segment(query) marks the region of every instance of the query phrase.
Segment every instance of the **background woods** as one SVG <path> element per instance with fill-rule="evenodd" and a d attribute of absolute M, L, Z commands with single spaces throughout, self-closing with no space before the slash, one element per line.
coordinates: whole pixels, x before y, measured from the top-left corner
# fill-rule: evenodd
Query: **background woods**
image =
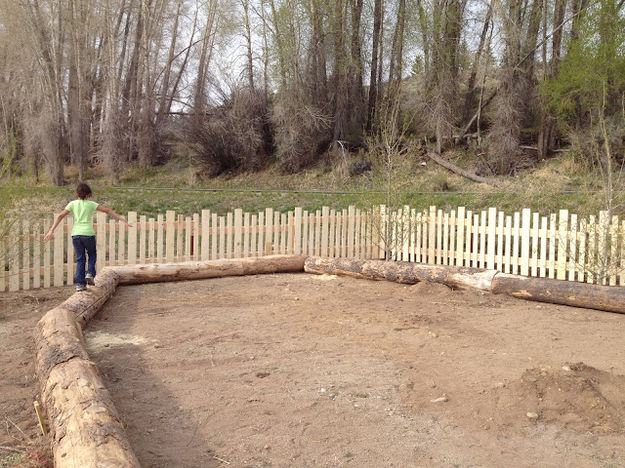
<path fill-rule="evenodd" d="M 255 170 L 275 161 L 288 173 L 320 161 L 346 160 L 346 153 L 366 147 L 374 158 L 373 144 L 393 125 L 407 147 L 410 139 L 431 142 L 438 154 L 462 143 L 482 159 L 476 171 L 482 175 L 507 175 L 549 156 L 563 141 L 585 162 L 609 172 L 622 162 L 625 137 L 625 17 L 623 0 L 362 0 L 70 0 L 63 2 L 48 0 L 0 1 L 0 176 L 28 172 L 39 178 L 44 167 L 55 186 L 65 183 L 64 166 L 73 163 L 81 180 L 90 165 L 102 164 L 115 184 L 127 163 L 148 167 L 164 163 L 176 152 L 187 154 L 210 176 L 226 171 Z"/>

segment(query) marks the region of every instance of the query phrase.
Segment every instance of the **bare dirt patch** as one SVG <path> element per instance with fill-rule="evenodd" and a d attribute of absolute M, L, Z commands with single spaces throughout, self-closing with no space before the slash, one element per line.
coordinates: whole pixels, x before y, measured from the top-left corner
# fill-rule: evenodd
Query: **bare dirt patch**
<path fill-rule="evenodd" d="M 61 303 L 73 293 L 73 287 L 69 287 L 6 293 L 0 293 L 0 466 L 47 466 L 51 464 L 47 446 L 47 440 L 41 436 L 33 406 L 33 402 L 37 396 L 38 388 L 35 375 L 34 360 L 34 342 L 33 331 L 36 324 L 43 314 Z"/>
<path fill-rule="evenodd" d="M 524 301 L 426 284 L 411 286 L 338 277 L 288 274 L 121 287 L 86 330 L 87 343 L 126 422 L 131 443 L 144 466 L 472 466 L 620 466 L 625 464 L 625 316 L 601 312 Z"/>

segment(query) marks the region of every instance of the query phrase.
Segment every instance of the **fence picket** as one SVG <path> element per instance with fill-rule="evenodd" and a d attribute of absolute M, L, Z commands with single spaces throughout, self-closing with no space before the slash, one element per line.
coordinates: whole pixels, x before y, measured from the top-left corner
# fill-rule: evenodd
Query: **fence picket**
<path fill-rule="evenodd" d="M 531 209 L 523 209 L 522 212 L 521 237 L 521 245 L 520 274 L 524 276 L 528 276 L 529 274 L 530 240 L 531 236 L 530 237 Z"/>
<path fill-rule="evenodd" d="M 234 258 L 240 258 L 242 253 L 242 246 L 243 224 L 243 213 L 242 209 L 235 209 L 234 214 L 234 239 L 233 252 Z M 232 258 L 229 254 L 228 258 Z"/>
<path fill-rule="evenodd" d="M 496 243 L 497 221 L 497 208 L 491 207 L 488 211 L 488 219 L 487 224 L 488 228 L 487 237 L 487 247 L 486 268 L 491 269 L 495 269 L 496 259 Z"/>
<path fill-rule="evenodd" d="M 148 225 L 148 238 L 147 257 L 146 261 L 149 263 L 153 263 L 155 260 L 155 218 L 149 218 Z"/>
<path fill-rule="evenodd" d="M 265 240 L 264 255 L 271 255 L 273 252 L 272 248 L 273 244 L 273 209 L 267 208 L 265 211 L 265 222 L 266 226 L 265 233 Z"/>
<path fill-rule="evenodd" d="M 9 256 L 9 292 L 18 291 L 20 288 L 20 258 L 19 253 L 20 244 L 19 239 L 20 237 L 19 224 L 16 222 L 9 232 L 9 246 L 8 250 Z M 58 245 L 60 240 L 62 246 L 63 236 L 63 223 L 60 226 L 60 233 L 54 237 L 55 243 L 55 267 L 59 269 L 62 279 L 62 255 L 61 258 L 61 264 L 57 267 L 56 245 Z M 55 286 L 60 286 L 62 283 L 57 285 L 57 275 L 55 270 Z"/>
<path fill-rule="evenodd" d="M 583 282 L 587 281 L 586 258 L 586 250 L 587 228 L 587 222 L 585 219 L 581 219 L 579 226 L 579 245 L 578 268 L 578 281 Z"/>
<path fill-rule="evenodd" d="M 145 215 L 141 215 L 139 219 L 139 264 L 146 264 L 146 251 L 147 223 Z"/>
<path fill-rule="evenodd" d="M 22 269 L 22 289 L 26 290 L 30 289 L 31 282 L 30 281 L 30 264 L 31 260 L 30 255 L 30 228 L 28 220 L 22 220 L 22 240 L 23 238 L 22 247 L 23 256 Z"/>
<path fill-rule="evenodd" d="M 519 274 L 519 264 L 520 230 L 520 212 L 515 212 L 513 216 L 513 235 L 512 258 L 512 274 Z"/>
<path fill-rule="evenodd" d="M 505 244 L 504 263 L 505 267 L 504 272 L 507 273 L 511 273 L 512 271 L 511 259 L 512 243 L 512 216 L 507 215 L 505 219 L 506 219 L 505 230 Z"/>
<path fill-rule="evenodd" d="M 258 223 L 258 216 L 255 214 L 251 215 L 250 237 L 249 256 L 254 257 L 258 256 L 257 251 L 257 245 Z"/>
<path fill-rule="evenodd" d="M 200 227 L 201 229 L 200 222 L 200 215 L 196 213 L 193 215 L 192 228 L 193 232 L 192 243 L 192 250 L 191 255 L 194 260 L 200 260 L 200 250 L 199 246 L 200 238 Z"/>
<path fill-rule="evenodd" d="M 74 284 L 74 252 L 72 236 L 73 222 L 73 217 L 66 217 L 67 225 L 66 240 L 67 244 L 66 251 L 66 277 L 68 285 Z"/>
<path fill-rule="evenodd" d="M 133 211 L 128 213 L 128 222 L 132 226 L 128 228 L 128 264 L 132 265 L 136 264 L 137 254 L 137 213 Z"/>
<path fill-rule="evenodd" d="M 163 262 L 164 248 L 164 234 L 163 230 L 164 224 L 164 219 L 162 213 L 157 216 L 157 244 L 156 248 L 157 262 L 159 263 Z"/>
<path fill-rule="evenodd" d="M 234 220 L 234 215 L 231 211 L 226 214 L 225 241 L 226 242 L 225 249 L 225 258 L 232 258 L 233 254 L 234 242 L 233 243 L 234 233 L 234 226 L 233 228 Z"/>
<path fill-rule="evenodd" d="M 549 278 L 555 279 L 556 273 L 556 252 L 557 244 L 556 221 L 556 214 L 550 214 L 549 229 L 550 234 L 549 237 L 550 240 L 549 245 L 549 257 L 548 262 Z"/>
<path fill-rule="evenodd" d="M 504 271 L 503 258 L 503 252 L 505 240 L 504 235 L 504 228 L 505 216 L 504 212 L 500 211 L 498 213 L 497 236 L 497 255 L 496 264 L 495 268 L 502 272 Z"/>
<path fill-rule="evenodd" d="M 465 225 L 466 229 L 465 244 L 464 259 L 466 268 L 467 267 L 475 266 L 471 264 L 472 259 L 472 251 L 474 243 L 473 230 L 473 214 L 471 210 L 467 210 L 466 215 Z M 474 244 L 477 246 L 477 243 Z"/>
<path fill-rule="evenodd" d="M 442 258 L 442 264 L 449 265 L 449 214 L 445 213 L 443 217 L 443 227 Z"/>
<path fill-rule="evenodd" d="M 547 258 L 548 258 L 547 252 L 548 230 L 548 220 L 546 216 L 541 218 L 541 232 L 539 233 L 540 241 L 540 265 L 539 276 L 544 278 L 546 275 Z"/>
<path fill-rule="evenodd" d="M 41 224 L 37 224 L 32 228 L 33 240 L 33 288 L 36 289 L 40 288 L 41 284 Z M 0 271 L 0 292 L 5 291 L 2 282 L 4 278 L 4 267 Z M 0 241 L 0 249 L 2 248 L 2 244 Z M 2 257 L 2 253 L 0 250 L 0 257 Z"/>
<path fill-rule="evenodd" d="M 538 269 L 538 256 L 539 234 L 539 213 L 533 213 L 532 217 L 531 246 L 531 276 L 536 277 Z"/>
<path fill-rule="evenodd" d="M 106 231 L 107 233 L 106 224 L 106 220 L 107 218 L 106 213 L 98 211 L 96 213 L 96 247 L 97 251 L 101 253 L 97 258 L 96 265 L 96 271 L 101 271 L 105 265 L 106 255 Z"/>
<path fill-rule="evenodd" d="M 617 282 L 617 270 L 616 265 L 618 265 L 618 253 L 617 249 L 618 241 L 618 216 L 614 215 L 612 218 L 610 226 L 609 238 L 610 242 L 610 258 L 608 268 L 608 275 L 609 273 L 608 284 L 611 286 L 615 286 Z"/>
<path fill-rule="evenodd" d="M 56 287 L 64 285 L 64 251 L 66 222 L 68 218 L 64 218 L 58 226 L 58 232 L 54 237 L 53 266 L 54 264 L 53 285 Z M 10 289 L 14 291 L 18 289 Z M 19 278 L 16 279 L 19 283 Z M 17 249 L 17 244 L 15 244 L 15 245 Z"/>
<path fill-rule="evenodd" d="M 442 210 L 438 208 L 436 215 L 436 233 L 435 256 L 435 264 L 442 264 Z"/>
<path fill-rule="evenodd" d="M 458 221 L 457 224 L 457 231 L 456 254 L 456 266 L 465 266 L 464 257 L 465 235 L 465 207 L 458 207 L 457 216 Z"/>
<path fill-rule="evenodd" d="M 480 238 L 479 245 L 479 262 L 478 264 L 480 268 L 484 268 L 486 260 L 486 241 L 487 225 L 486 227 L 487 219 L 487 214 L 486 210 L 481 212 L 480 221 L 479 234 Z"/>
<path fill-rule="evenodd" d="M 477 268 L 478 264 L 478 259 L 480 243 L 479 242 L 480 221 L 479 214 L 473 214 L 473 232 L 474 246 L 472 256 L 472 266 Z"/>
<path fill-rule="evenodd" d="M 258 212 L 258 246 L 257 251 L 259 256 L 264 256 L 265 246 L 264 244 L 265 240 L 265 212 Z"/>
<path fill-rule="evenodd" d="M 557 247 L 557 279 L 561 280 L 565 279 L 567 266 L 566 264 L 568 245 L 568 210 L 560 210 L 559 213 L 558 236 Z"/>
<path fill-rule="evenodd" d="M 191 260 L 192 238 L 192 220 L 190 216 L 186 216 L 184 219 L 184 253 L 183 258 L 185 262 Z"/>
<path fill-rule="evenodd" d="M 218 247 L 217 258 L 221 259 L 226 258 L 226 216 L 219 216 L 218 221 L 218 232 L 219 242 Z"/>
<path fill-rule="evenodd" d="M 569 254 L 569 262 L 568 281 L 575 281 L 576 266 L 577 258 L 577 215 L 572 213 L 570 221 L 570 229 Z"/>
<path fill-rule="evenodd" d="M 250 212 L 245 212 L 243 216 L 243 257 L 245 258 L 249 257 L 250 253 Z"/>
<path fill-rule="evenodd" d="M 166 211 L 165 244 L 165 261 L 169 263 L 174 262 L 174 257 L 175 228 L 175 211 Z"/>
<path fill-rule="evenodd" d="M 210 259 L 210 221 L 211 215 L 210 210 L 205 209 L 201 211 L 201 260 L 205 261 Z"/>
<path fill-rule="evenodd" d="M 50 287 L 51 283 L 51 264 L 50 260 L 51 256 L 51 242 L 45 242 L 43 247 L 44 267 L 44 288 Z M 44 223 L 44 233 L 48 232 L 50 227 L 50 223 L 47 219 Z M 98 223 L 98 232 L 99 230 L 100 223 Z M 104 216 L 106 214 L 100 213 Z M 6 242 L 5 247 L 6 249 Z"/>
<path fill-rule="evenodd" d="M 596 266 L 597 266 L 596 261 L 595 249 L 596 245 L 596 218 L 594 215 L 590 215 L 587 227 L 588 231 L 587 238 L 588 249 L 587 250 L 586 260 L 587 282 L 591 283 L 595 283 L 596 276 L 595 272 L 597 271 Z"/>
<path fill-rule="evenodd" d="M 108 265 L 117 265 L 116 251 L 117 253 L 116 234 L 117 234 L 116 223 L 114 219 L 110 219 L 108 222 L 108 240 L 109 250 L 108 254 L 109 256 Z"/>

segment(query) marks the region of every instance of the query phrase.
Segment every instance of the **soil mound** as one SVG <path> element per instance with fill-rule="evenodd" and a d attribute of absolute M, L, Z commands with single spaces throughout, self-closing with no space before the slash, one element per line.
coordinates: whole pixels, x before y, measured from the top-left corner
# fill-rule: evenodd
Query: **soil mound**
<path fill-rule="evenodd" d="M 581 432 L 606 433 L 624 432 L 625 426 L 625 376 L 617 375 L 597 369 L 581 363 L 563 365 L 561 369 L 545 368 L 537 368 L 527 369 L 519 380 L 512 382 L 499 390 L 499 410 L 504 410 L 507 405 L 509 411 L 498 411 L 502 418 L 502 423 L 512 423 L 512 419 L 519 421 L 519 411 L 523 411 L 528 422 L 538 421 Z"/>

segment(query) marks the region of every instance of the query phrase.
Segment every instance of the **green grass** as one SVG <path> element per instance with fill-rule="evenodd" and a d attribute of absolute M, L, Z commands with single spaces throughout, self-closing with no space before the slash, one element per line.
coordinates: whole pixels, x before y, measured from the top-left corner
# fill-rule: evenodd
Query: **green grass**
<path fill-rule="evenodd" d="M 312 212 L 324 206 L 340 209 L 353 205 L 364 208 L 386 202 L 384 176 L 379 172 L 371 176 L 347 177 L 340 167 L 330 168 L 326 166 L 306 170 L 294 175 L 284 175 L 274 168 L 259 172 L 205 179 L 198 176 L 195 168 L 183 162 L 174 160 L 164 167 L 144 169 L 134 166 L 126 170 L 118 187 L 110 186 L 102 168 L 91 168 L 86 177 L 94 192 L 93 199 L 123 214 L 133 210 L 150 218 L 171 209 L 185 216 L 206 209 L 222 214 L 237 208 L 254 213 L 269 207 L 282 212 L 298 206 Z M 581 169 L 567 156 L 549 160 L 517 177 L 500 179 L 505 184 L 503 189 L 477 184 L 449 172 L 429 162 L 424 167 L 417 161 L 404 161 L 394 174 L 392 204 L 396 206 L 408 205 L 418 210 L 426 210 L 431 204 L 447 211 L 462 206 L 475 212 L 494 207 L 509 213 L 528 207 L 544 215 L 566 209 L 581 216 L 596 214 L 607 207 L 605 194 L 599 190 L 603 184 L 598 176 Z M 65 174 L 69 185 L 54 188 L 48 183 L 35 184 L 28 178 L 0 182 L 0 219 L 26 217 L 32 221 L 51 217 L 52 213 L 58 213 L 74 196 L 76 170 L 69 166 Z M 615 214 L 624 214 L 625 193 L 618 193 Z M 460 154 L 455 163 L 466 164 L 465 158 Z M 616 186 L 623 190 L 625 184 Z"/>

